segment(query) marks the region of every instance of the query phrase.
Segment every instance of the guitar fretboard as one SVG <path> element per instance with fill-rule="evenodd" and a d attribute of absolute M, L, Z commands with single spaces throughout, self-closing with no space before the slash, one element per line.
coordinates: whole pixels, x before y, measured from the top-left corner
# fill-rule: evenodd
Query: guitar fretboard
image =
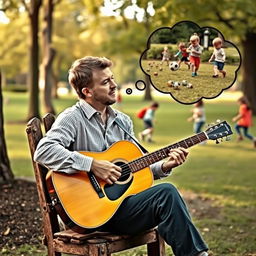
<path fill-rule="evenodd" d="M 171 145 L 165 147 L 161 149 L 143 156 L 128 163 L 129 167 L 132 172 L 135 172 L 145 168 L 156 162 L 157 162 L 167 157 L 170 150 L 179 147 L 188 148 L 201 142 L 207 140 L 207 137 L 204 131 L 195 135 L 178 142 Z"/>

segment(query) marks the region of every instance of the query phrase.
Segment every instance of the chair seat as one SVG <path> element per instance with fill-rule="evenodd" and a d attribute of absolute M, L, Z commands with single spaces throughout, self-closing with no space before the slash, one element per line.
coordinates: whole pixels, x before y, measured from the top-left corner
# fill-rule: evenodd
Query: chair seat
<path fill-rule="evenodd" d="M 126 235 L 118 235 L 108 232 L 96 232 L 85 234 L 77 233 L 70 229 L 64 231 L 58 232 L 54 234 L 54 246 L 55 250 L 68 253 L 72 253 L 73 250 L 76 251 L 77 255 L 91 255 L 89 250 L 93 250 L 96 248 L 101 248 L 102 255 L 108 255 L 120 251 L 120 247 L 123 250 L 146 244 L 151 243 L 158 241 L 158 234 L 156 229 L 152 229 L 137 235 L 132 236 Z M 79 251 L 77 250 L 79 245 Z"/>

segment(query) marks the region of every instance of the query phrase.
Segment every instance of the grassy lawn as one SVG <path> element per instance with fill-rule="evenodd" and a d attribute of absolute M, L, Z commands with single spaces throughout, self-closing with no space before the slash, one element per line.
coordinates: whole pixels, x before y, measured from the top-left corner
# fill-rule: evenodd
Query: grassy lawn
<path fill-rule="evenodd" d="M 188 161 L 182 166 L 176 169 L 171 176 L 159 182 L 171 182 L 177 186 L 182 193 L 195 193 L 205 200 L 210 200 L 212 206 L 215 210 L 212 214 L 204 216 L 202 207 L 202 218 L 195 217 L 195 221 L 212 251 L 214 255 L 249 256 L 256 255 L 256 220 L 255 216 L 256 208 L 256 183 L 255 160 L 256 152 L 250 141 L 236 142 L 236 136 L 232 135 L 232 140 L 216 145 L 213 141 L 209 141 L 206 145 L 202 145 L 191 148 Z M 4 93 L 5 102 L 4 106 L 5 122 L 5 130 L 9 155 L 15 176 L 24 176 L 31 177 L 33 174 L 25 131 L 25 123 L 20 121 L 25 120 L 27 108 L 27 94 Z M 191 106 L 177 103 L 168 96 L 154 99 L 159 101 L 160 107 L 156 114 L 156 130 L 154 136 L 155 144 L 143 143 L 151 151 L 192 135 L 192 124 L 186 121 L 190 114 Z M 237 112 L 238 107 L 235 101 L 207 100 L 206 105 L 206 115 L 209 123 L 217 119 L 227 120 L 233 126 L 231 119 Z M 141 96 L 124 96 L 122 109 L 134 119 L 134 127 L 136 134 L 143 128 L 142 121 L 135 117 L 135 113 L 148 103 L 142 102 Z M 4 253 L 3 255 L 45 255 L 45 252 L 40 252 L 26 244 L 15 254 Z M 63 97 L 54 102 L 59 111 L 72 104 L 77 100 L 73 97 Z M 144 255 L 145 247 L 117 255 Z M 255 126 L 250 129 L 252 134 L 256 135 L 256 130 Z M 172 255 L 170 248 L 167 255 Z M 256 123 L 256 117 L 253 122 Z"/>
<path fill-rule="evenodd" d="M 151 77 L 152 82 L 157 89 L 165 93 L 171 93 L 175 99 L 183 103 L 191 103 L 196 101 L 202 97 L 212 98 L 217 96 L 224 89 L 230 86 L 234 82 L 235 78 L 235 72 L 239 66 L 233 65 L 225 65 L 225 69 L 228 75 L 223 79 L 221 74 L 219 74 L 219 78 L 212 78 L 213 72 L 213 65 L 208 63 L 201 63 L 199 68 L 197 77 L 191 77 L 191 72 L 186 65 L 182 63 L 180 68 L 176 71 L 171 71 L 165 62 L 162 66 L 160 61 L 154 61 L 153 67 L 149 68 L 148 63 L 153 63 L 153 61 L 149 61 L 145 60 L 142 64 L 144 71 L 148 73 Z M 180 86 L 178 91 L 172 87 L 169 87 L 167 83 L 169 80 L 181 82 L 184 80 L 192 84 L 193 88 L 190 89 L 185 86 Z M 157 76 L 154 74 L 157 72 Z M 159 70 L 162 68 L 162 71 Z"/>

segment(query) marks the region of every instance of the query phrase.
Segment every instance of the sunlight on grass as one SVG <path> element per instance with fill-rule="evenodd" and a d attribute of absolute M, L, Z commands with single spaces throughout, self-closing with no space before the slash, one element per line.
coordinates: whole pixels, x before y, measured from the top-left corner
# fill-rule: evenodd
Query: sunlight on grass
<path fill-rule="evenodd" d="M 206 199 L 212 199 L 212 207 L 217 207 L 219 212 L 212 218 L 208 217 L 196 218 L 195 221 L 209 245 L 216 255 L 227 255 L 232 256 L 251 255 L 256 252 L 256 242 L 255 238 L 256 226 L 255 214 L 256 210 L 256 186 L 255 157 L 256 151 L 252 146 L 251 141 L 236 142 L 236 137 L 234 133 L 232 140 L 216 145 L 214 141 L 208 141 L 206 145 L 198 145 L 191 148 L 187 162 L 178 168 L 174 169 L 171 176 L 158 182 L 170 182 L 176 185 L 181 191 L 190 191 Z M 15 176 L 22 176 L 33 177 L 33 173 L 25 130 L 26 124 L 19 121 L 25 120 L 27 112 L 27 94 L 23 93 L 17 94 L 4 92 L 5 132 L 10 160 Z M 156 114 L 155 132 L 153 138 L 156 143 L 142 143 L 150 152 L 193 135 L 192 124 L 186 121 L 191 114 L 192 105 L 183 105 L 176 102 L 169 96 L 158 96 L 154 99 L 160 102 L 160 107 Z M 231 100 L 231 92 L 228 101 L 218 99 L 205 101 L 207 121 L 211 123 L 218 119 L 227 120 L 233 128 L 232 118 L 237 112 L 238 106 L 235 100 Z M 143 122 L 136 117 L 136 111 L 150 103 L 141 101 L 141 96 L 124 95 L 122 106 L 123 111 L 132 117 L 136 136 L 143 128 Z M 66 96 L 54 101 L 58 112 L 75 103 L 76 97 Z M 145 255 L 145 248 L 140 248 L 115 255 L 135 255 Z M 27 255 L 45 255 L 36 252 L 33 248 L 24 246 Z M 256 128 L 254 125 L 250 130 L 252 134 L 256 135 Z M 166 255 L 172 255 L 170 247 Z M 253 122 L 256 123 L 256 117 Z M 2 255 L 11 255 L 6 253 Z"/>

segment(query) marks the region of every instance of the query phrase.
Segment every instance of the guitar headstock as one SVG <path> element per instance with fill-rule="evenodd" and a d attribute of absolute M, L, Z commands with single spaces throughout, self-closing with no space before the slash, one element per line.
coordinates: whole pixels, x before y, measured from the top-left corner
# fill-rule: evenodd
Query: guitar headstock
<path fill-rule="evenodd" d="M 226 137 L 226 140 L 229 140 L 229 135 L 233 134 L 233 133 L 229 124 L 225 121 L 216 121 L 216 124 L 211 125 L 205 132 L 208 138 L 208 139 L 212 140 L 216 140 L 216 143 L 219 143 L 218 139 L 225 137 Z"/>

